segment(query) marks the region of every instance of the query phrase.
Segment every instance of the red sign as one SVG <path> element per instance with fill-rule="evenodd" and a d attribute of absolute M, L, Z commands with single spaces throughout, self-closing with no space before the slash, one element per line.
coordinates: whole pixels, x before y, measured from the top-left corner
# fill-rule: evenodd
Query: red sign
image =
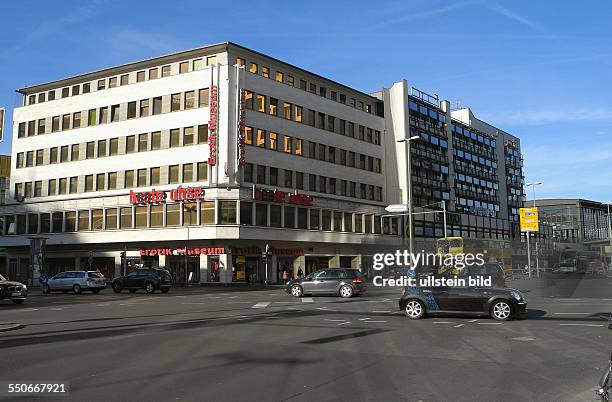
<path fill-rule="evenodd" d="M 209 155 L 208 164 L 212 166 L 217 164 L 217 134 L 218 114 L 217 91 L 217 86 L 211 85 L 210 91 L 209 112 L 210 113 L 208 126 L 209 128 L 209 136 L 208 140 L 209 144 Z"/>
<path fill-rule="evenodd" d="M 143 248 L 139 249 L 140 256 L 172 255 L 213 255 L 226 254 L 225 247 L 210 247 L 188 248 Z"/>
<path fill-rule="evenodd" d="M 279 248 L 272 247 L 269 250 L 271 254 L 276 255 L 299 256 L 304 256 L 304 249 Z M 249 255 L 256 254 L 258 255 L 262 253 L 262 249 L 257 246 L 253 246 L 249 247 L 245 247 L 241 248 L 231 247 L 231 251 L 233 255 Z"/>
<path fill-rule="evenodd" d="M 238 154 L 237 152 L 238 164 L 239 166 L 243 166 L 245 163 L 245 132 L 244 134 L 245 126 L 245 108 L 246 110 L 245 90 L 241 88 L 240 93 L 240 100 L 238 122 Z"/>
<path fill-rule="evenodd" d="M 315 198 L 312 196 L 298 193 L 297 190 L 292 193 L 280 191 L 275 189 L 273 190 L 262 189 L 253 185 L 252 198 L 254 200 L 297 205 L 310 206 L 314 205 Z"/>
<path fill-rule="evenodd" d="M 200 187 L 186 187 L 178 186 L 177 188 L 169 190 L 158 190 L 152 189 L 151 191 L 139 192 L 130 191 L 130 204 L 149 204 L 164 203 L 168 198 L 172 201 L 194 201 L 203 198 L 205 193 L 204 189 Z"/>

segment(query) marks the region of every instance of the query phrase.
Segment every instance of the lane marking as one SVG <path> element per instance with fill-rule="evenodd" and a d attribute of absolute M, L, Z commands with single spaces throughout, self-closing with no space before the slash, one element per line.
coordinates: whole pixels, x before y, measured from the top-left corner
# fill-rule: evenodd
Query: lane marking
<path fill-rule="evenodd" d="M 338 322 L 346 322 L 346 320 L 342 319 L 324 319 L 325 321 Z"/>
<path fill-rule="evenodd" d="M 459 325 L 455 325 L 454 328 L 458 328 L 463 326 L 466 324 L 457 324 Z"/>
<path fill-rule="evenodd" d="M 358 320 L 362 321 L 366 321 L 371 319 L 369 318 L 361 318 Z"/>
<path fill-rule="evenodd" d="M 301 301 L 304 303 L 314 303 L 314 299 L 312 298 L 301 298 Z"/>
<path fill-rule="evenodd" d="M 577 312 L 576 313 L 570 312 L 562 312 L 558 313 L 553 313 L 556 315 L 587 315 L 591 313 L 587 313 Z"/>
<path fill-rule="evenodd" d="M 605 325 L 601 324 L 558 324 L 561 326 L 579 326 L 596 327 L 602 327 Z"/>
<path fill-rule="evenodd" d="M 305 311 L 303 309 L 299 308 L 292 307 L 288 307 L 287 310 L 301 311 Z"/>
<path fill-rule="evenodd" d="M 345 322 L 340 323 L 337 325 L 344 325 L 352 323 L 347 321 Z"/>
<path fill-rule="evenodd" d="M 22 311 L 36 311 L 40 309 L 37 308 L 27 308 L 25 309 L 20 310 Z"/>
<path fill-rule="evenodd" d="M 372 313 L 389 313 L 392 311 L 388 310 L 376 310 L 372 311 Z"/>
<path fill-rule="evenodd" d="M 369 320 L 366 322 L 371 323 L 385 323 L 388 321 L 376 320 Z"/>
<path fill-rule="evenodd" d="M 109 303 L 99 303 L 101 304 L 96 304 L 97 307 L 103 307 L 108 306 L 111 304 Z"/>
<path fill-rule="evenodd" d="M 472 323 L 478 321 L 477 319 L 473 319 L 471 320 L 467 321 L 470 323 Z"/>
<path fill-rule="evenodd" d="M 52 308 L 49 309 L 55 311 L 60 311 L 64 310 L 64 308 L 56 307 Z"/>
<path fill-rule="evenodd" d="M 266 308 L 269 304 L 270 306 L 270 302 L 259 302 L 257 303 L 250 308 L 254 308 L 257 309 L 262 308 Z"/>
<path fill-rule="evenodd" d="M 441 321 L 437 321 L 439 322 L 432 322 L 432 324 L 455 324 L 455 322 Z"/>
<path fill-rule="evenodd" d="M 481 325 L 500 325 L 503 323 L 493 322 L 495 323 L 480 322 L 476 324 Z"/>
<path fill-rule="evenodd" d="M 511 338 L 512 340 L 521 341 L 533 341 L 537 338 L 529 336 L 523 336 L 525 337 L 521 337 Z"/>

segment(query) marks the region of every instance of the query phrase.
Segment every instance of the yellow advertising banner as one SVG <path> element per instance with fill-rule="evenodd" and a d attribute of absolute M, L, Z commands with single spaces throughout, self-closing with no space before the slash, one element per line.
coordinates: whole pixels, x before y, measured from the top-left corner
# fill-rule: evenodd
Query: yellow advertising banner
<path fill-rule="evenodd" d="M 535 232 L 539 231 L 538 216 L 538 212 L 537 208 L 520 208 L 520 230 L 524 232 Z"/>

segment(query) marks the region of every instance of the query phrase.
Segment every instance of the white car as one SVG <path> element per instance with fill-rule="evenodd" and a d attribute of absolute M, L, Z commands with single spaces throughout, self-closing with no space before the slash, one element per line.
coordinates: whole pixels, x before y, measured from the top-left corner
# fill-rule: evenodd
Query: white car
<path fill-rule="evenodd" d="M 87 290 L 91 291 L 96 294 L 101 290 L 106 288 L 106 279 L 99 271 L 66 271 L 57 274 L 45 282 L 42 287 L 43 293 L 49 293 L 52 291 L 61 291 L 65 293 L 71 290 L 76 294 L 80 294 L 82 291 Z"/>

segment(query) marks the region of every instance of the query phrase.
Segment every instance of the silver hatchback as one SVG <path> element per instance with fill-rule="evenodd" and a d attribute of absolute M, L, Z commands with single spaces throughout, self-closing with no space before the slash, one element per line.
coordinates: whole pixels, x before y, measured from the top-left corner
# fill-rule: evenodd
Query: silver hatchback
<path fill-rule="evenodd" d="M 65 293 L 71 290 L 76 294 L 80 294 L 82 291 L 87 290 L 91 291 L 96 294 L 101 290 L 106 288 L 106 279 L 99 271 L 64 271 L 48 279 L 43 285 L 43 293 L 49 293 L 52 291 L 61 291 Z"/>

